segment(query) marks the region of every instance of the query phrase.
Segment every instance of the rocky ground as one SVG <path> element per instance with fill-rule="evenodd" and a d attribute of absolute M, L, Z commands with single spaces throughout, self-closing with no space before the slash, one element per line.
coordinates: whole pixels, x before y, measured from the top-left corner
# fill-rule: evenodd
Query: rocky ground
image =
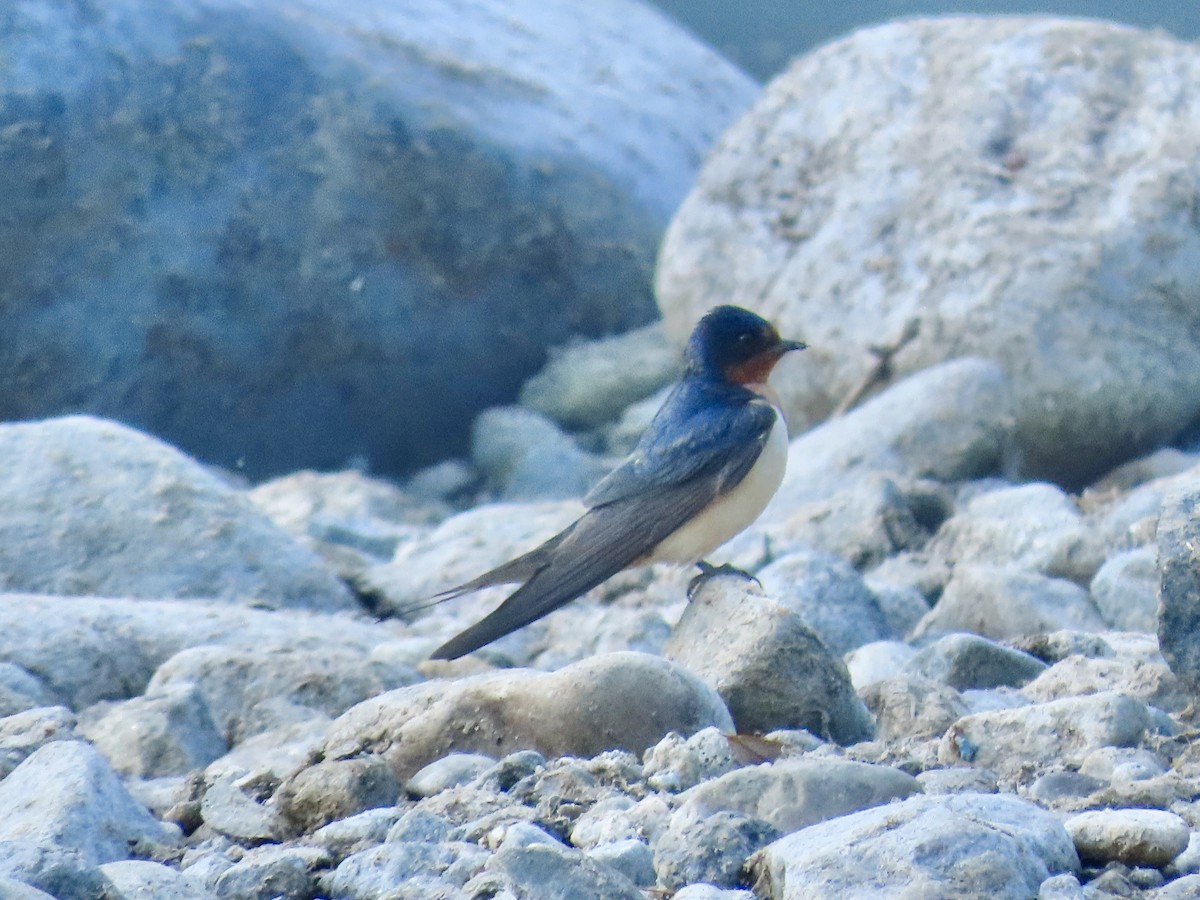
<path fill-rule="evenodd" d="M 528 546 L 578 513 L 578 501 L 553 496 L 611 462 L 672 372 L 657 328 L 625 338 L 644 352 L 606 355 L 590 344 L 568 350 L 525 394 L 530 406 L 492 411 L 480 421 L 473 459 L 441 465 L 400 486 L 355 473 L 300 473 L 250 488 L 122 425 L 81 417 L 1 427 L 4 588 L 0 658 L 0 897 L 447 898 L 993 896 L 999 897 L 1200 897 L 1200 770 L 1190 706 L 1199 683 L 1193 507 L 1200 499 L 1200 455 L 1169 448 L 1116 469 L 1079 494 L 1003 476 L 1015 427 L 1014 394 L 997 365 L 967 358 L 924 370 L 793 441 L 786 484 L 762 518 L 720 554 L 758 578 L 716 577 L 686 601 L 687 573 L 661 567 L 623 574 L 570 606 L 462 661 L 430 664 L 427 652 L 502 596 L 497 590 L 414 611 L 431 594 Z M 543 409 L 537 397 L 580 396 L 568 414 Z M 633 406 L 584 413 L 614 393 Z"/>
<path fill-rule="evenodd" d="M 127 426 L 83 415 L 0 427 L 0 898 L 422 898 L 1003 898 L 1200 898 L 1200 767 L 1194 705 L 1200 686 L 1200 458 L 1187 426 L 1194 421 L 1196 216 L 1184 140 L 1195 50 L 1103 25 L 1022 20 L 1001 25 L 954 21 L 887 26 L 815 54 L 774 85 L 713 158 L 662 252 L 664 325 L 564 348 L 523 388 L 520 405 L 489 409 L 475 420 L 470 458 L 443 462 L 399 484 L 356 472 L 296 473 L 253 485 Z M 784 486 L 758 522 L 712 557 L 754 575 L 713 577 L 687 600 L 688 572 L 656 567 L 620 574 L 578 601 L 460 661 L 430 663 L 428 652 L 505 596 L 497 588 L 428 607 L 428 598 L 534 545 L 580 513 L 579 494 L 629 449 L 678 370 L 669 333 L 724 275 L 737 276 L 722 300 L 763 299 L 811 349 L 781 363 L 779 381 L 796 426 Z M 814 105 L 835 124 L 825 150 L 785 101 L 803 78 L 872 78 L 907 58 L 929 64 L 909 86 L 947 92 L 989 34 L 1001 49 L 985 60 L 1012 95 L 1005 147 L 974 187 L 929 206 L 917 250 L 882 220 L 883 193 L 834 202 L 815 181 L 805 209 L 875 222 L 867 229 L 796 219 L 795 198 L 740 158 L 754 139 L 782 161 L 916 172 L 899 207 L 917 214 L 937 179 L 961 176 L 976 107 L 896 93 L 897 120 L 944 123 L 944 131 L 858 133 L 853 104 Z M 823 313 L 803 326 L 813 299 L 798 288 L 820 258 Z M 922 297 L 928 301 L 907 344 L 876 346 L 902 332 Z M 1043 263 L 1022 269 L 1012 248 L 1037 246 Z M 1076 148 L 1090 134 L 1088 165 L 1045 148 Z M 831 152 L 857 134 L 877 156 Z M 740 269 L 704 268 L 732 248 Z M 982 140 L 972 152 L 995 156 L 1003 144 Z M 699 280 L 695 298 L 677 299 L 688 277 Z M 739 229 L 756 239 L 754 253 L 733 241 Z M 828 252 L 839 228 L 844 254 Z"/>

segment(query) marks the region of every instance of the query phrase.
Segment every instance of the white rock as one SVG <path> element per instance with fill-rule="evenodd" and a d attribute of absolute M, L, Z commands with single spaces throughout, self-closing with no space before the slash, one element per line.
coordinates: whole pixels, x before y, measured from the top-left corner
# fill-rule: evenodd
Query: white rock
<path fill-rule="evenodd" d="M 90 865 L 129 859 L 138 845 L 148 851 L 178 843 L 178 832 L 158 822 L 132 798 L 104 757 L 91 746 L 79 741 L 56 741 L 39 748 L 0 783 L 0 807 L 8 811 L 0 820 L 0 841 L 27 840 L 76 851 Z"/>
<path fill-rule="evenodd" d="M 897 803 L 844 816 L 797 831 L 768 846 L 751 860 L 756 895 L 797 900 L 825 900 L 833 897 L 862 900 L 886 896 L 985 896 L 1002 900 L 1023 900 L 1036 895 L 1039 885 L 1051 874 L 1077 871 L 1079 864 L 1070 837 L 1053 815 L 1032 804 L 1009 795 L 963 793 L 948 796 L 916 797 Z"/>

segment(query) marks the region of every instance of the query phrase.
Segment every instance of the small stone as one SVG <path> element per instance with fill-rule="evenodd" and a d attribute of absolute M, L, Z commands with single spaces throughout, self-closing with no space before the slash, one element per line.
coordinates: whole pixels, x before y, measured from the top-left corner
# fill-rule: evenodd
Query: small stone
<path fill-rule="evenodd" d="M 588 851 L 588 855 L 597 862 L 608 866 L 623 874 L 636 886 L 644 888 L 654 886 L 656 879 L 653 853 L 645 842 L 632 838 L 598 845 Z"/>
<path fill-rule="evenodd" d="M 1033 679 L 1047 668 L 1046 664 L 1029 654 L 1002 646 L 978 635 L 964 634 L 950 634 L 920 650 L 907 666 L 908 672 L 940 682 L 958 690 L 983 689 L 1003 686 L 1018 687 Z"/>
<path fill-rule="evenodd" d="M 300 770 L 283 782 L 274 795 L 275 805 L 290 827 L 301 833 L 308 833 L 331 822 L 372 808 L 389 807 L 396 803 L 400 790 L 400 782 L 384 760 L 373 754 L 354 758 L 323 760 Z"/>
<path fill-rule="evenodd" d="M 514 407 L 493 407 L 484 411 L 476 419 L 472 429 L 472 459 L 499 497 L 507 501 L 555 500 L 581 497 L 610 470 L 611 466 L 603 460 L 586 452 L 546 417 L 529 409 Z"/>
<path fill-rule="evenodd" d="M 492 757 L 480 754 L 460 753 L 452 753 L 427 765 L 414 774 L 405 785 L 405 790 L 411 795 L 418 797 L 429 797 L 456 785 L 468 783 L 493 767 L 497 761 Z"/>
<path fill-rule="evenodd" d="M 728 736 L 713 728 L 706 728 L 687 738 L 672 732 L 645 753 L 644 773 L 649 784 L 656 789 L 675 793 L 733 770 L 738 765 Z"/>
<path fill-rule="evenodd" d="M 901 674 L 896 676 L 868 684 L 860 690 L 860 696 L 875 718 L 878 737 L 883 740 L 940 736 L 955 722 L 971 710 L 962 694 L 950 687 L 919 676 Z"/>
<path fill-rule="evenodd" d="M 920 785 L 912 776 L 891 767 L 834 759 L 780 759 L 774 763 L 742 768 L 696 786 L 682 795 L 672 823 L 698 822 L 717 812 L 725 811 L 766 822 L 785 835 L 814 823 L 909 796 L 920 791 Z"/>
<path fill-rule="evenodd" d="M 201 802 L 201 815 L 205 823 L 216 832 L 240 843 L 255 845 L 279 840 L 287 830 L 275 809 L 265 805 L 255 796 L 256 792 L 252 784 L 247 784 L 245 779 L 221 777 L 208 786 Z"/>
<path fill-rule="evenodd" d="M 917 650 L 906 643 L 895 641 L 876 641 L 861 646 L 846 654 L 845 661 L 852 683 L 859 692 L 868 685 L 891 678 L 899 674 L 907 663 L 916 655 Z"/>
<path fill-rule="evenodd" d="M 503 875 L 510 884 L 517 886 L 522 896 L 543 898 L 602 897 L 614 900 L 643 900 L 642 893 L 629 878 L 610 867 L 597 863 L 581 852 L 554 842 L 502 847 L 487 862 L 487 870 Z"/>
<path fill-rule="evenodd" d="M 1072 582 L 1006 567 L 963 564 L 957 566 L 939 601 L 914 629 L 914 635 L 937 634 L 941 632 L 970 632 L 996 640 L 1008 640 L 1045 632 L 1074 629 L 1097 632 L 1105 629 L 1104 623 L 1086 591 Z"/>
<path fill-rule="evenodd" d="M 1144 703 L 1117 692 L 1091 695 L 965 716 L 950 728 L 940 742 L 938 756 L 943 763 L 969 762 L 1002 770 L 1033 764 L 1045 764 L 1051 761 L 1080 761 L 1096 748 L 1107 746 L 1135 746 L 1150 723 L 1150 715 Z"/>
<path fill-rule="evenodd" d="M 998 779 L 996 774 L 987 768 L 965 767 L 941 769 L 928 769 L 920 773 L 915 777 L 926 795 L 969 793 L 994 793 L 998 791 Z"/>
<path fill-rule="evenodd" d="M 613 337 L 565 346 L 553 352 L 547 365 L 523 385 L 520 395 L 521 404 L 550 417 L 568 428 L 592 428 L 613 420 L 628 406 L 649 396 L 678 377 L 682 367 L 679 351 L 665 336 L 660 322 Z"/>
<path fill-rule="evenodd" d="M 310 837 L 312 842 L 326 851 L 335 864 L 356 852 L 383 843 L 392 828 L 401 819 L 401 810 L 395 807 L 371 809 L 330 823 L 314 831 Z M 448 825 L 442 837 L 448 835 L 449 829 Z"/>
<path fill-rule="evenodd" d="M 1090 594 L 1101 615 L 1110 626 L 1117 630 L 1155 632 L 1157 625 L 1159 574 L 1155 547 L 1140 547 L 1113 555 L 1101 566 L 1090 583 Z"/>
<path fill-rule="evenodd" d="M 1065 827 L 1072 838 L 1082 860 L 1100 864 L 1115 861 L 1132 866 L 1148 866 L 1159 868 L 1167 865 L 1188 846 L 1190 831 L 1186 822 L 1176 814 L 1160 810 L 1122 809 L 1084 812 L 1072 817 L 1065 822 Z"/>
<path fill-rule="evenodd" d="M 759 571 L 756 576 L 768 594 L 799 615 L 800 619 L 819 636 L 833 654 L 840 656 L 864 644 L 894 636 L 876 598 L 859 575 L 847 562 L 831 554 L 808 550 L 789 553 Z"/>
<path fill-rule="evenodd" d="M 112 884 L 120 900 L 136 900 L 140 898 L 171 898 L 175 900 L 211 900 L 212 895 L 184 877 L 180 872 L 164 864 L 143 860 L 123 860 L 103 864 L 99 868 Z M 0 889 L 0 896 L 8 896 Z"/>
<path fill-rule="evenodd" d="M 330 859 L 324 851 L 317 848 L 266 846 L 248 851 L 242 859 L 229 868 L 216 881 L 217 896 L 231 900 L 273 900 L 280 897 L 310 897 L 315 894 L 317 885 L 314 871 L 329 865 Z"/>
<path fill-rule="evenodd" d="M 432 681 L 385 693 L 359 704 L 332 723 L 322 751 L 326 759 L 347 758 L 378 751 L 399 777 L 406 780 L 430 762 L 454 752 L 501 754 L 533 748 L 549 756 L 591 757 L 615 748 L 640 753 L 671 731 L 690 734 L 710 726 L 732 732 L 732 722 L 719 696 L 693 674 L 671 661 L 631 651 L 598 655 L 549 674 L 522 670 L 492 673 L 450 681 Z"/>
<path fill-rule="evenodd" d="M 682 818 L 673 820 L 672 824 L 656 843 L 654 849 L 654 863 L 659 883 L 669 890 L 701 881 L 720 887 L 738 887 L 742 882 L 742 870 L 749 856 L 778 836 L 778 831 L 766 822 L 734 812 L 718 811 L 698 820 Z"/>
<path fill-rule="evenodd" d="M 192 684 L 179 684 L 122 702 L 98 704 L 82 712 L 79 722 L 80 731 L 99 748 L 122 774 L 146 778 L 187 773 L 204 767 L 227 752 L 228 746 L 216 727 L 201 693 Z"/>
<path fill-rule="evenodd" d="M 846 745 L 873 737 L 874 729 L 870 714 L 855 693 L 843 661 L 831 653 L 794 611 L 766 596 L 758 587 L 735 575 L 708 578 L 695 593 L 663 652 L 714 687 L 726 702 L 739 732 L 762 733 L 785 728 L 800 728 Z"/>
<path fill-rule="evenodd" d="M 673 896 L 674 900 L 755 900 L 754 896 L 749 890 L 725 889 L 708 884 L 698 883 L 685 886 L 677 891 Z"/>
<path fill-rule="evenodd" d="M 28 886 L 31 893 L 27 900 L 42 900 L 46 896 L 59 900 L 94 900 L 99 897 L 107 897 L 116 889 L 98 866 L 89 864 L 76 849 L 63 848 L 29 840 L 15 839 L 0 841 L 0 891 L 7 889 L 10 881 L 22 885 L 14 893 L 13 900 L 24 900 L 22 887 Z M 8 894 L 0 893 L 7 900 Z"/>

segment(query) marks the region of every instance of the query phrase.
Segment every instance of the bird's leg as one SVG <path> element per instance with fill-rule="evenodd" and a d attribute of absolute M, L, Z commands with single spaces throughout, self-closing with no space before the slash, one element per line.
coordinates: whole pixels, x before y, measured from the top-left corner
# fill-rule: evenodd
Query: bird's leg
<path fill-rule="evenodd" d="M 728 563 L 716 566 L 704 560 L 699 560 L 696 565 L 701 571 L 688 583 L 687 596 L 689 602 L 693 600 L 695 594 L 710 578 L 722 576 L 734 576 L 753 581 L 761 587 L 761 582 L 753 575 Z"/>

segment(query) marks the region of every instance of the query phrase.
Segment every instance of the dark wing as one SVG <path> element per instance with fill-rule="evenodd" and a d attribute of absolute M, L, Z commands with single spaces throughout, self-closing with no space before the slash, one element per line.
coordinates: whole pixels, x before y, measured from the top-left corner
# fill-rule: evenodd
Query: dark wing
<path fill-rule="evenodd" d="M 680 441 L 675 452 L 695 454 L 699 460 L 661 462 L 651 470 L 621 478 L 616 486 L 626 490 L 618 496 L 595 503 L 589 512 L 556 538 L 552 552 L 539 556 L 539 566 L 530 579 L 487 616 L 433 652 L 432 659 L 453 659 L 465 655 L 553 611 L 645 557 L 654 547 L 720 496 L 740 482 L 758 459 L 776 415 L 768 404 L 744 404 L 735 417 L 744 421 L 727 431 L 724 442 L 714 442 L 712 433 Z M 765 411 L 767 420 L 765 428 L 758 423 Z M 742 436 L 731 441 L 729 433 Z"/>
<path fill-rule="evenodd" d="M 684 381 L 670 395 L 627 460 L 597 484 L 583 500 L 586 506 L 593 508 L 648 491 L 680 484 L 724 467 L 735 453 L 733 447 L 745 453 L 752 446 L 755 460 L 776 421 L 777 413 L 768 402 L 742 388 Z M 749 471 L 748 467 L 725 487 L 732 488 Z"/>

